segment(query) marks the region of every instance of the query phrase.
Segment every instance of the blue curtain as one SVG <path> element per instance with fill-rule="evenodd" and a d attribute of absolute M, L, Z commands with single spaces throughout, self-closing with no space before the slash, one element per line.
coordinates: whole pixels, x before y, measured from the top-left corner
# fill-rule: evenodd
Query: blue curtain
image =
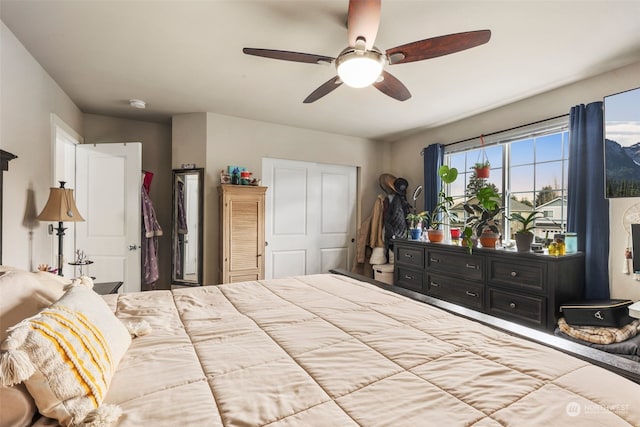
<path fill-rule="evenodd" d="M 585 252 L 585 278 L 584 299 L 606 299 L 610 298 L 608 265 L 609 255 L 609 201 L 605 197 L 603 102 L 595 102 L 587 105 L 579 105 L 570 109 L 569 130 L 570 146 L 568 170 L 568 212 L 567 231 L 576 232 L 578 237 L 578 250 Z"/>
<path fill-rule="evenodd" d="M 431 144 L 423 150 L 424 164 L 424 210 L 431 212 L 433 210 L 437 203 L 438 194 L 441 188 L 441 181 L 438 175 L 438 170 L 443 163 L 444 155 L 444 145 L 438 144 Z"/>

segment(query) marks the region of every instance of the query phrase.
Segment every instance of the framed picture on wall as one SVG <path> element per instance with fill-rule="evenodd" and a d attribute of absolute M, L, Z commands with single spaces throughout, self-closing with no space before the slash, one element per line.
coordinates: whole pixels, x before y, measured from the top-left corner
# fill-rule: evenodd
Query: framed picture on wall
<path fill-rule="evenodd" d="M 605 194 L 606 198 L 629 197 L 640 197 L 640 87 L 623 92 L 610 95 L 604 98 L 605 167 Z"/>

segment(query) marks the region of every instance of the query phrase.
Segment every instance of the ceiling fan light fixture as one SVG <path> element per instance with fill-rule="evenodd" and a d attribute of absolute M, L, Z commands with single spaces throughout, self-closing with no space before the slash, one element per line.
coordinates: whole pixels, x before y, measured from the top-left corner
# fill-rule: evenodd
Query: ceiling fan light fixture
<path fill-rule="evenodd" d="M 376 82 L 382 72 L 384 64 L 383 55 L 379 52 L 373 50 L 369 51 L 363 51 L 348 49 L 340 54 L 336 60 L 336 66 L 338 75 L 343 83 L 351 87 L 358 88 L 366 87 Z"/>

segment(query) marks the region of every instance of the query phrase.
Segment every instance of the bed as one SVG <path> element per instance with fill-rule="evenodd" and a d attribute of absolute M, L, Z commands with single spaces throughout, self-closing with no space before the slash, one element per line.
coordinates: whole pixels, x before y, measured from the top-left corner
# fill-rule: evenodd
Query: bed
<path fill-rule="evenodd" d="M 640 385 L 583 360 L 353 278 L 334 274 L 324 274 L 290 278 L 128 294 L 106 295 L 102 299 L 123 325 L 145 322 L 150 326 L 148 333 L 132 339 L 115 370 L 102 404 L 119 408 L 118 418 L 104 423 L 116 426 L 430 426 L 550 426 L 561 425 L 640 426 Z M 57 425 L 52 420 L 40 419 L 35 425 Z"/>

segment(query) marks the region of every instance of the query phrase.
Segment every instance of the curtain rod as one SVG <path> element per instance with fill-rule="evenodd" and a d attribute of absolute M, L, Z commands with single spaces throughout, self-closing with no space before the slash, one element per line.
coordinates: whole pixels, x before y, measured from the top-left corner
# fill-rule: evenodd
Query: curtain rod
<path fill-rule="evenodd" d="M 526 124 L 525 124 L 502 130 L 493 132 L 486 134 L 482 134 L 483 137 L 496 135 L 501 133 L 510 131 L 529 126 L 534 125 L 548 121 L 557 119 L 570 115 L 568 114 L 564 114 Z M 480 136 L 477 136 L 457 141 L 449 144 L 445 144 L 446 147 L 474 140 L 475 139 L 480 138 Z"/>

